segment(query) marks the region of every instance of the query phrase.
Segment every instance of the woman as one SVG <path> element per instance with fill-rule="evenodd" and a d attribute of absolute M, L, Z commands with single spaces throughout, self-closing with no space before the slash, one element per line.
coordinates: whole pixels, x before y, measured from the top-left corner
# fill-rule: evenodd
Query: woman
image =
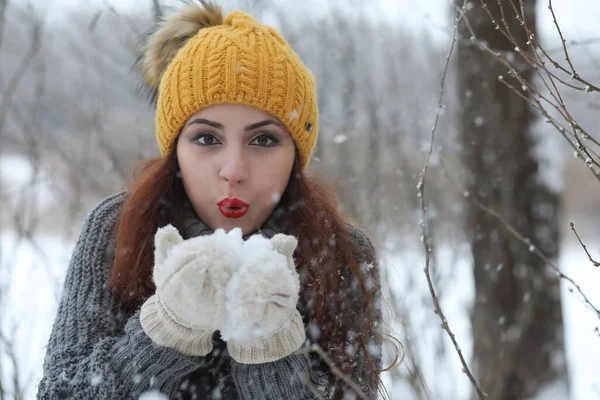
<path fill-rule="evenodd" d="M 224 19 L 218 6 L 203 3 L 203 7 L 191 4 L 168 16 L 147 39 L 140 62 L 146 83 L 155 93 L 157 139 L 163 157 L 147 162 L 129 190 L 112 196 L 99 203 L 86 218 L 67 273 L 58 313 L 49 341 L 38 399 L 137 399 L 143 393 L 156 390 L 169 398 L 279 399 L 338 398 L 375 398 L 380 388 L 381 351 L 379 271 L 374 250 L 367 236 L 341 219 L 328 188 L 304 175 L 318 135 L 318 113 L 313 76 L 276 30 L 237 10 Z M 307 347 L 317 343 L 352 383 L 340 378 L 323 358 Z"/>

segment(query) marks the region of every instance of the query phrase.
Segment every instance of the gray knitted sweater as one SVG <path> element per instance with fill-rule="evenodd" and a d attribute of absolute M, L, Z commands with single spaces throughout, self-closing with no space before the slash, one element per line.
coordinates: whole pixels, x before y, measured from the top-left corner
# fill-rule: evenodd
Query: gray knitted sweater
<path fill-rule="evenodd" d="M 49 340 L 45 356 L 43 376 L 38 389 L 38 399 L 96 399 L 101 400 L 136 399 L 148 391 L 159 391 L 171 399 L 181 398 L 260 399 L 313 399 L 313 395 L 301 381 L 299 375 L 304 372 L 324 398 L 329 398 L 335 377 L 329 375 L 312 354 L 293 354 L 275 362 L 253 365 L 240 364 L 228 356 L 225 344 L 214 334 L 214 351 L 206 357 L 191 357 L 153 343 L 143 330 L 140 323 L 139 310 L 132 315 L 122 313 L 106 289 L 115 251 L 115 230 L 127 193 L 123 191 L 100 202 L 86 218 L 68 267 L 57 314 Z M 375 385 L 364 378 L 367 363 L 359 361 L 350 377 L 372 398 L 376 398 Z M 373 248 L 365 235 L 351 228 L 350 238 L 361 242 L 363 261 L 373 262 Z"/>

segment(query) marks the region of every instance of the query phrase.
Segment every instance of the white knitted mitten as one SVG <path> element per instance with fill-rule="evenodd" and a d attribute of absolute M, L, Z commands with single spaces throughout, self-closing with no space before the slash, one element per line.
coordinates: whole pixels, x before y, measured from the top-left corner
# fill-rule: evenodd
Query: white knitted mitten
<path fill-rule="evenodd" d="M 212 333 L 221 327 L 225 319 L 225 288 L 232 275 L 233 269 L 240 265 L 243 242 L 241 230 L 237 228 L 227 233 L 219 228 L 211 235 L 196 237 L 184 240 L 173 226 L 169 225 L 158 230 L 155 236 L 155 263 L 153 277 L 157 291 L 143 304 L 140 317 L 143 329 L 154 342 L 160 345 L 175 349 L 187 355 L 204 356 L 213 349 Z"/>
<path fill-rule="evenodd" d="M 221 332 L 222 338 L 228 342 L 228 350 L 232 358 L 241 363 L 252 364 L 271 362 L 287 356 L 301 347 L 305 340 L 305 331 L 301 316 L 296 307 L 298 301 L 300 284 L 293 257 L 297 244 L 296 238 L 282 234 L 277 234 L 270 240 L 258 235 L 253 236 L 245 242 L 243 252 L 244 258 L 239 269 L 234 272 L 226 289 L 226 306 L 227 318 Z"/>

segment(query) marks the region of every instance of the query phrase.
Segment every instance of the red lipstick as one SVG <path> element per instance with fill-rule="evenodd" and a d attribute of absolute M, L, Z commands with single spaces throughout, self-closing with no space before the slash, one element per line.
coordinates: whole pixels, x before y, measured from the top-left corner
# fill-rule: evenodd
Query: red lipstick
<path fill-rule="evenodd" d="M 235 198 L 225 198 L 220 201 L 217 204 L 222 215 L 228 218 L 236 219 L 242 217 L 247 213 L 250 206 L 246 203 L 239 199 Z"/>

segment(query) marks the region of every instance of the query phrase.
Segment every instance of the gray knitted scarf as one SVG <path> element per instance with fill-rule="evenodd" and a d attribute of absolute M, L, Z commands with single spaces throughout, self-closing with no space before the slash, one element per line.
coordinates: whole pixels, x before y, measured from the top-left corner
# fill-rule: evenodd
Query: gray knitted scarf
<path fill-rule="evenodd" d="M 191 204 L 188 203 L 183 206 L 183 229 L 182 236 L 186 239 L 193 237 L 212 234 L 215 231 L 209 227 L 198 217 Z M 244 240 L 255 234 L 259 234 L 267 238 L 272 238 L 275 234 L 283 232 L 283 222 L 284 212 L 282 207 L 277 207 L 272 213 L 270 217 L 255 231 L 249 233 L 244 236 Z"/>

